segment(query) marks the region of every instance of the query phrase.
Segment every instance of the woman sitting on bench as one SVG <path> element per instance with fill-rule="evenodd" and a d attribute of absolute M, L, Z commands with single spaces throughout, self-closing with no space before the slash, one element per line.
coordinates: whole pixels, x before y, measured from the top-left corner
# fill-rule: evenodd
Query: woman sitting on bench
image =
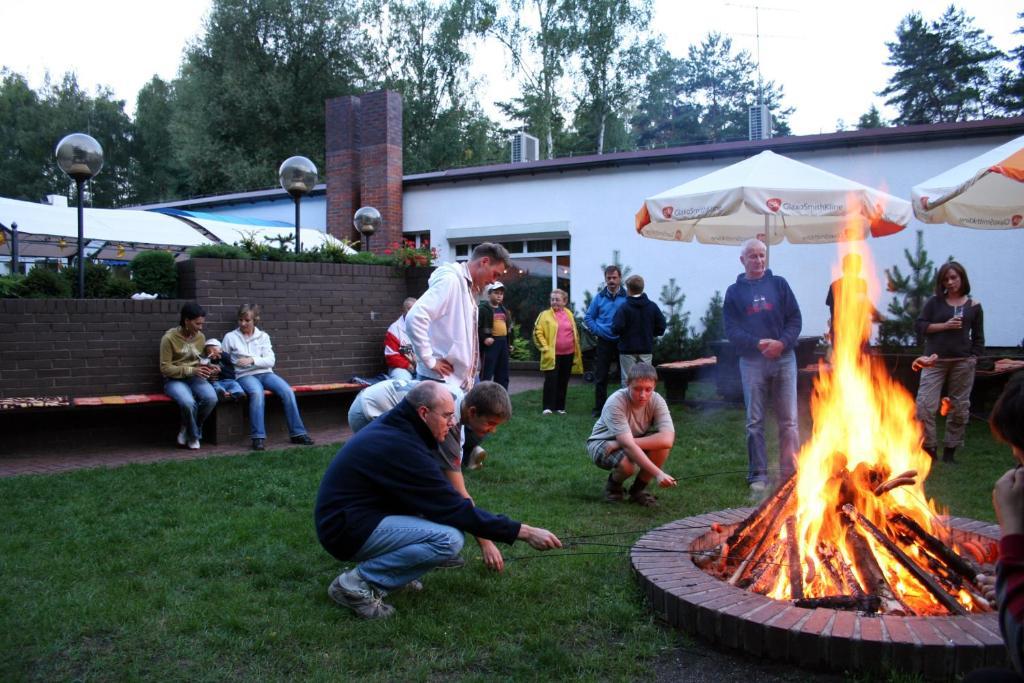
<path fill-rule="evenodd" d="M 217 394 L 207 379 L 213 374 L 212 366 L 200 362 L 203 353 L 205 338 L 202 332 L 206 313 L 197 303 L 189 302 L 182 307 L 178 326 L 170 329 L 163 336 L 160 343 L 159 366 L 165 381 L 164 392 L 178 404 L 181 415 L 181 425 L 177 437 L 178 446 L 199 449 L 202 436 L 202 425 L 217 405 Z"/>
<path fill-rule="evenodd" d="M 269 335 L 257 327 L 260 322 L 260 307 L 254 304 L 244 304 L 238 309 L 238 328 L 228 333 L 223 340 L 221 350 L 234 366 L 237 380 L 248 396 L 251 433 L 253 450 L 264 451 L 266 436 L 264 414 L 264 389 L 269 390 L 280 398 L 283 405 L 291 442 L 296 444 L 313 445 L 314 441 L 309 436 L 300 416 L 295 396 L 289 384 L 273 372 L 275 357 Z"/>

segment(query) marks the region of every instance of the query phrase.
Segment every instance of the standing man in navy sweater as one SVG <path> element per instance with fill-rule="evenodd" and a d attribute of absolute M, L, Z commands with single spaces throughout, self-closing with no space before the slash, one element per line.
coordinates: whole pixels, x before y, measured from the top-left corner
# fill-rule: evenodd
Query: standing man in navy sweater
<path fill-rule="evenodd" d="M 795 297 L 786 280 L 767 269 L 767 251 L 764 242 L 751 238 L 743 244 L 740 258 L 745 270 L 726 291 L 723 311 L 726 334 L 738 354 L 746 411 L 746 426 L 749 466 L 748 481 L 752 494 L 761 495 L 767 488 L 768 474 L 764 424 L 768 403 L 773 405 L 778 423 L 780 446 L 780 473 L 783 480 L 795 472 L 795 454 L 799 444 L 797 417 L 797 372 L 795 350 L 802 325 L 801 313 Z"/>
<path fill-rule="evenodd" d="M 510 544 L 520 538 L 539 551 L 563 547 L 554 534 L 475 507 L 471 499 L 463 497 L 444 476 L 433 454 L 455 420 L 455 406 L 450 392 L 439 382 L 420 382 L 397 406 L 354 435 L 333 459 L 322 478 L 315 507 L 315 523 L 320 544 L 339 561 L 355 560 L 360 564 L 334 579 L 327 593 L 337 603 L 366 618 L 388 618 L 395 609 L 382 601 L 386 595 L 401 588 L 423 589 L 418 577 L 459 554 L 464 542 L 463 531 L 479 537 Z"/>
<path fill-rule="evenodd" d="M 593 299 L 584 317 L 584 325 L 597 339 L 594 373 L 595 393 L 595 401 L 592 416 L 596 418 L 601 416 L 602 410 L 607 399 L 608 374 L 612 361 L 618 359 L 618 336 L 612 330 L 612 324 L 616 312 L 624 304 L 626 297 L 621 288 L 621 272 L 618 266 L 610 265 L 605 268 L 604 273 L 606 285 Z"/>

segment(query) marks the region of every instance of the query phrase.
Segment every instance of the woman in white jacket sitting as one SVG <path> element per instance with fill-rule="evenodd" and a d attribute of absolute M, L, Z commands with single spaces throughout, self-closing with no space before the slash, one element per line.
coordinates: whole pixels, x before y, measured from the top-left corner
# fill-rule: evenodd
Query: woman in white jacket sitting
<path fill-rule="evenodd" d="M 289 384 L 273 372 L 275 357 L 269 335 L 256 326 L 260 321 L 260 309 L 258 305 L 244 304 L 238 309 L 238 328 L 228 333 L 222 341 L 222 353 L 229 358 L 235 369 L 237 379 L 248 396 L 252 445 L 252 450 L 263 451 L 266 437 L 264 415 L 264 390 L 270 390 L 282 400 L 291 442 L 306 445 L 314 444 L 302 422 L 294 394 Z"/>

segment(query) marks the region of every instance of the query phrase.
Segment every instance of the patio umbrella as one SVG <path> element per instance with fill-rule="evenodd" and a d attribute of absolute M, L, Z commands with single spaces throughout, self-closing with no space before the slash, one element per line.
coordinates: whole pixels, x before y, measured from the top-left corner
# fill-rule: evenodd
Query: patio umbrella
<path fill-rule="evenodd" d="M 730 245 L 737 245 L 756 236 L 770 246 L 785 239 L 793 243 L 825 243 L 885 236 L 902 230 L 913 216 L 909 202 L 850 180 L 771 152 L 764 152 L 648 198 L 636 216 L 636 229 L 642 236 L 657 239 Z"/>
<path fill-rule="evenodd" d="M 1024 135 L 961 164 L 917 185 L 912 188 L 913 210 L 919 220 L 926 223 L 946 223 L 957 226 L 981 229 L 1006 229 L 1021 228 L 1024 214 Z"/>

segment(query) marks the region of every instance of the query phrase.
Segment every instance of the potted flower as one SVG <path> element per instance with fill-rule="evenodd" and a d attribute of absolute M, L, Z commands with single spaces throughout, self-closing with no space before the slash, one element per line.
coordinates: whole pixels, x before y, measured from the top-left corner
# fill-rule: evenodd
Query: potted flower
<path fill-rule="evenodd" d="M 396 265 L 403 268 L 412 267 L 421 267 L 430 266 L 438 256 L 436 249 L 430 247 L 429 242 L 425 240 L 417 247 L 414 241 L 406 239 L 401 242 L 393 242 L 384 249 L 384 254 L 392 257 Z"/>

